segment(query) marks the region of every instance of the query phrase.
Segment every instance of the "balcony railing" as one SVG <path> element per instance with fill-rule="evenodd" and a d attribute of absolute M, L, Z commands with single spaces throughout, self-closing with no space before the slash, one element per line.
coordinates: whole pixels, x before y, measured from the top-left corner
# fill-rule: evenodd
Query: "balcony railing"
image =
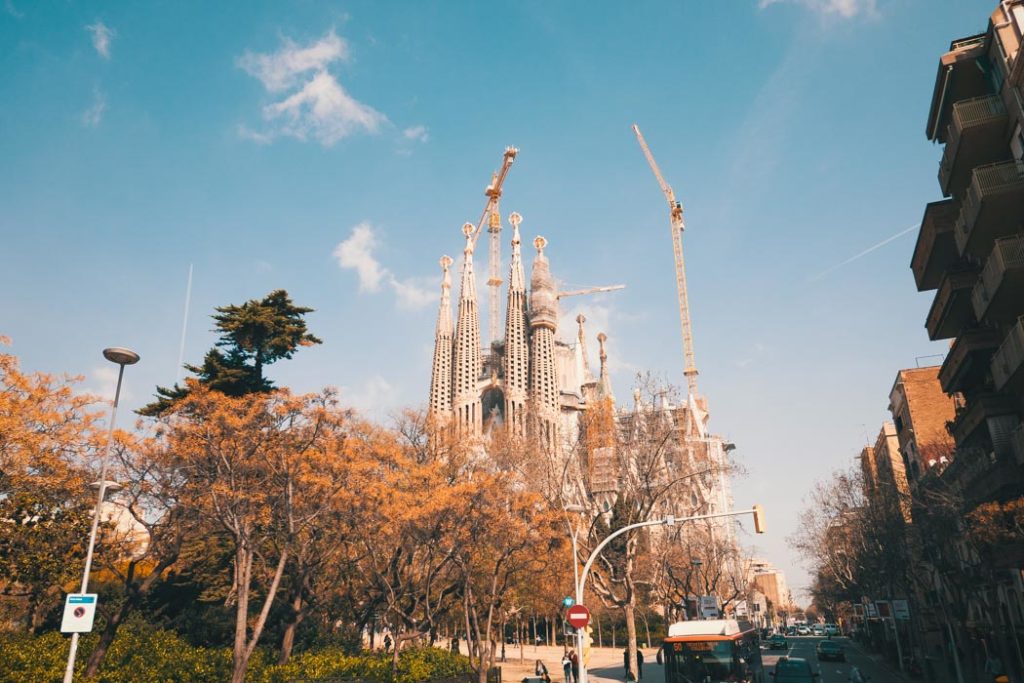
<path fill-rule="evenodd" d="M 1006 337 L 993 356 L 991 363 L 991 369 L 996 390 L 1002 390 L 1014 375 L 1018 373 L 1024 365 L 1024 316 L 1011 327 Z"/>
<path fill-rule="evenodd" d="M 1014 430 L 1011 436 L 1011 447 L 1013 455 L 1017 464 L 1024 464 L 1024 422 Z"/>
<path fill-rule="evenodd" d="M 970 291 L 977 279 L 977 271 L 965 271 L 947 272 L 944 277 L 934 300 L 926 321 L 926 326 L 931 340 L 946 339 L 953 337 L 969 322 L 972 315 L 970 304 Z"/>
<path fill-rule="evenodd" d="M 1005 145 L 1002 134 L 1006 124 L 1007 112 L 1002 100 L 998 95 L 988 95 L 955 102 L 952 107 L 951 122 L 948 127 L 946 144 L 940 164 L 939 177 L 940 184 L 946 194 L 957 194 L 965 181 L 960 180 L 957 188 L 950 188 L 955 175 L 961 179 L 968 170 L 963 161 L 959 164 L 961 170 L 957 173 L 957 160 L 964 156 L 960 154 L 962 139 L 975 131 L 979 131 L 987 127 L 991 132 L 987 141 L 983 138 L 971 143 L 963 152 L 968 155 L 967 164 L 977 165 L 1005 159 Z"/>
<path fill-rule="evenodd" d="M 962 255 L 976 234 L 990 223 L 1013 224 L 1024 208 L 1024 203 L 1019 195 L 1024 192 L 1024 161 L 1016 160 L 979 166 L 973 170 L 971 182 L 967 189 L 956 225 L 955 235 L 959 251 Z M 985 225 L 981 225 L 985 205 L 1001 195 L 1009 195 L 1011 200 L 1009 211 L 1016 209 L 1015 215 L 1006 215 L 1001 212 L 993 211 L 996 215 L 990 220 L 984 220 Z"/>
<path fill-rule="evenodd" d="M 989 355 L 998 347 L 1000 340 L 996 330 L 984 328 L 976 328 L 962 331 L 950 349 L 940 369 L 938 377 L 943 390 L 948 393 L 960 391 L 965 377 L 976 377 L 980 370 L 987 369 Z"/>
<path fill-rule="evenodd" d="M 962 444 L 966 441 L 976 432 L 979 427 L 983 426 L 988 418 L 1015 414 L 1015 406 L 1012 399 L 1001 394 L 989 393 L 974 395 L 970 400 L 966 409 L 958 410 L 954 419 L 950 424 L 950 432 L 957 445 Z"/>
<path fill-rule="evenodd" d="M 1008 279 L 1015 274 L 1018 280 L 1024 273 L 1024 233 L 1013 237 L 997 239 L 983 269 L 980 277 L 972 292 L 972 302 L 977 319 L 981 320 L 993 308 L 992 303 L 1001 294 L 1004 300 L 1008 297 L 1014 301 L 1018 292 L 1012 291 L 999 292 L 1001 288 L 1008 290 L 1014 289 Z"/>
<path fill-rule="evenodd" d="M 959 204 L 953 199 L 930 203 L 926 206 L 912 260 L 911 266 L 919 292 L 937 288 L 941 281 L 942 273 L 952 265 L 958 257 L 954 235 L 954 228 L 959 212 Z"/>

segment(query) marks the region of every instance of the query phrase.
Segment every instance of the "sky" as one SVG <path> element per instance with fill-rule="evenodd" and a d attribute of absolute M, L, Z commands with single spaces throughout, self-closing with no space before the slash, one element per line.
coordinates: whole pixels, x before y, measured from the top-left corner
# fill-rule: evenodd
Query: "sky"
<path fill-rule="evenodd" d="M 283 1 L 107 3 L 0 0 L 0 329 L 26 370 L 80 374 L 87 389 L 111 395 L 117 369 L 100 356 L 106 346 L 129 346 L 143 359 L 127 370 L 122 404 L 135 409 L 180 376 L 179 357 L 197 363 L 214 341 L 210 316 L 215 306 L 259 298 L 280 287 L 311 309 L 309 328 L 325 342 L 271 367 L 271 378 L 300 392 L 338 386 L 342 402 L 380 420 L 427 399 L 442 254 L 460 257 L 462 223 L 480 219 L 484 189 L 508 144 L 521 150 L 505 184 L 501 213 L 520 212 L 525 244 L 542 233 L 553 272 L 568 288 L 625 283 L 625 291 L 564 300 L 563 321 L 585 313 L 594 368 L 597 332 L 605 332 L 615 393 L 628 401 L 638 371 L 682 387 L 684 376 L 667 207 L 629 126 L 637 122 L 686 211 L 685 252 L 700 390 L 709 400 L 712 430 L 735 442 L 744 473 L 732 482 L 736 506 L 765 505 L 770 533 L 743 537 L 747 546 L 785 571 L 798 600 L 809 577 L 787 544 L 813 483 L 847 466 L 887 418 L 888 396 L 898 369 L 940 362 L 946 345 L 929 342 L 923 326 L 932 295 L 916 291 L 909 266 L 916 229 L 926 203 L 941 198 L 936 177 L 941 150 L 923 132 L 939 59 L 951 40 L 983 31 L 995 0 L 756 0 L 617 3 Z M 477 274 L 485 272 L 486 250 L 478 249 Z M 188 316 L 185 312 L 189 268 L 193 275 Z"/>

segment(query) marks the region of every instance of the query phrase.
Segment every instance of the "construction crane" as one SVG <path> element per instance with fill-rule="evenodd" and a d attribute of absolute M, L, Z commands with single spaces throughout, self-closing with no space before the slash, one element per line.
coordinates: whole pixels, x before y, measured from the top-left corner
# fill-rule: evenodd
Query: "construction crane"
<path fill-rule="evenodd" d="M 602 286 L 589 288 L 557 292 L 557 298 L 559 299 L 567 297 L 585 295 L 604 292 L 608 292 L 621 290 L 625 288 L 625 285 L 612 285 L 610 286 Z"/>
<path fill-rule="evenodd" d="M 664 179 L 638 126 L 635 123 L 632 127 L 640 146 L 669 204 L 672 243 L 675 263 L 676 279 L 685 363 L 684 373 L 687 383 L 689 395 L 695 400 L 697 396 L 697 378 L 698 372 L 695 362 L 691 322 L 689 310 L 682 242 L 682 235 L 685 229 L 682 204 L 677 200 L 672 189 Z"/>
<path fill-rule="evenodd" d="M 510 146 L 505 149 L 501 169 L 492 174 L 491 182 L 484 191 L 488 199 L 480 220 L 473 233 L 473 243 L 474 247 L 486 220 L 490 236 L 489 265 L 489 277 L 487 284 L 490 289 L 489 296 L 489 342 L 498 339 L 498 322 L 500 306 L 501 264 L 501 251 L 500 242 L 501 220 L 499 203 L 505 178 L 518 153 L 518 148 Z"/>

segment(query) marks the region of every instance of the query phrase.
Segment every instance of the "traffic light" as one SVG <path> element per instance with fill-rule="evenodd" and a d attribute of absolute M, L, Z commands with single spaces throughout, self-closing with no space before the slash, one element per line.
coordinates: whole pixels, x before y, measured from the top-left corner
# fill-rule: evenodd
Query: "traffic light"
<path fill-rule="evenodd" d="M 753 507 L 754 524 L 755 532 L 759 534 L 765 533 L 766 529 L 766 524 L 763 507 L 759 504 L 755 504 Z"/>

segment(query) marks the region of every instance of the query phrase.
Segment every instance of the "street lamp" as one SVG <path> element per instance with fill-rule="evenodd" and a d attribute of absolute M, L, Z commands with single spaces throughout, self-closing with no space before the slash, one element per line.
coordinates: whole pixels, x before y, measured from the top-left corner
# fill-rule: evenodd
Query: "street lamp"
<path fill-rule="evenodd" d="M 570 525 L 571 532 L 572 552 L 572 562 L 574 573 L 574 592 L 576 604 L 582 604 L 582 593 L 580 589 L 580 580 L 578 562 L 578 544 L 577 539 L 579 528 L 577 525 Z M 586 507 L 580 504 L 567 504 L 563 506 L 563 511 L 566 513 L 572 512 L 582 514 L 586 513 Z M 577 657 L 583 657 L 583 646 L 584 640 L 583 631 L 582 629 L 577 632 L 577 646 L 578 652 Z"/>
<path fill-rule="evenodd" d="M 140 361 L 140 356 L 130 349 L 119 347 L 111 347 L 103 350 L 103 357 L 119 366 L 118 378 L 112 408 L 106 443 L 101 460 L 101 469 L 98 484 L 98 494 L 91 527 L 84 570 L 79 593 L 85 594 L 87 591 L 102 504 L 108 488 L 113 488 L 117 485 L 107 480 L 107 469 L 124 370 L 126 365 L 132 365 Z M 79 638 L 79 633 L 75 632 L 72 636 L 66 669 L 62 683 L 72 683 Z"/>

